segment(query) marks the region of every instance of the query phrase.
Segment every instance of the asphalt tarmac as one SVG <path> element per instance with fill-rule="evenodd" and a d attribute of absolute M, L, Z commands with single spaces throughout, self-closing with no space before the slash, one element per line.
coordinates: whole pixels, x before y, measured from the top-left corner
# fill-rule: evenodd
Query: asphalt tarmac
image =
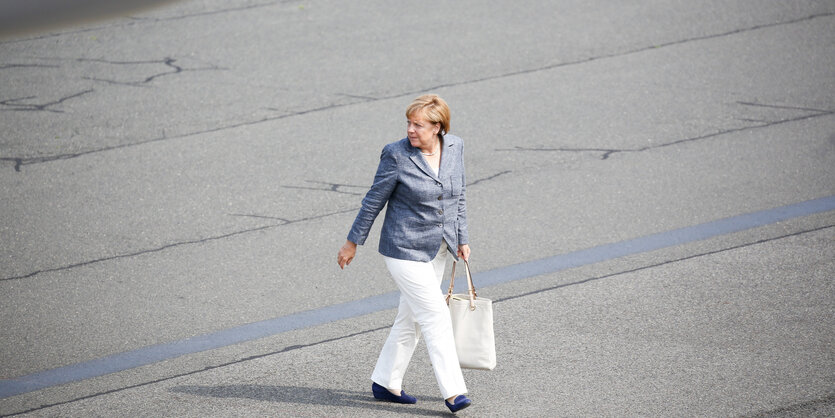
<path fill-rule="evenodd" d="M 11 34 L 0 39 L 0 416 L 434 416 L 447 414 L 424 347 L 420 344 L 406 376 L 405 389 L 420 400 L 415 406 L 374 402 L 369 377 L 394 315 L 395 288 L 376 249 L 381 219 L 349 268 L 340 271 L 335 258 L 373 176 L 382 146 L 405 136 L 403 110 L 419 94 L 433 91 L 446 99 L 452 110 L 451 131 L 465 140 L 472 263 L 480 296 L 494 300 L 498 368 L 492 371 L 464 371 L 473 405 L 460 416 L 835 416 L 835 3 L 828 1 L 441 2 L 229 1 L 177 1 L 129 15 Z"/>

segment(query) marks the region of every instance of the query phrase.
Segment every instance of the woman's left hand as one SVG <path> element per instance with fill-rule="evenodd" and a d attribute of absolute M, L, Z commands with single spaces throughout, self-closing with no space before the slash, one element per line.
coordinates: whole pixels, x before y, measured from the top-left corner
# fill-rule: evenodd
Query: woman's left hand
<path fill-rule="evenodd" d="M 462 244 L 458 246 L 458 256 L 466 261 L 470 260 L 469 259 L 470 253 L 471 252 L 470 248 L 468 244 Z"/>

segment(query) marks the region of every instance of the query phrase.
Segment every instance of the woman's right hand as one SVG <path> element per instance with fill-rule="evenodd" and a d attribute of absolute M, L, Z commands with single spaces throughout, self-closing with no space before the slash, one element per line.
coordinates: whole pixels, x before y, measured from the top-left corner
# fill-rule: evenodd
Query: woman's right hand
<path fill-rule="evenodd" d="M 350 241 L 351 240 L 346 240 L 346 242 L 340 249 L 338 253 L 338 263 L 341 269 L 344 269 L 345 266 L 350 264 L 356 254 L 356 250 L 357 244 Z"/>

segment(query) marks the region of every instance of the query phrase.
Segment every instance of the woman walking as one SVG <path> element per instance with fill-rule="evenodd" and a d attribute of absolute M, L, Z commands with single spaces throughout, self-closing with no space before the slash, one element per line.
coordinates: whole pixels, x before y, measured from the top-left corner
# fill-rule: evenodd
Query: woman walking
<path fill-rule="evenodd" d="M 449 312 L 439 288 L 448 256 L 469 260 L 463 156 L 463 140 L 448 133 L 450 128 L 450 112 L 446 102 L 437 95 L 430 94 L 418 97 L 406 108 L 407 137 L 383 148 L 373 185 L 362 201 L 362 206 L 338 255 L 338 264 L 343 269 L 355 257 L 357 245 L 363 245 L 376 218 L 382 209 L 388 204 L 378 248 L 400 292 L 398 312 L 390 333 L 382 349 L 372 376 L 372 392 L 376 399 L 399 403 L 415 403 L 416 399 L 402 391 L 403 376 L 422 332 L 436 378 L 446 405 L 453 413 L 467 407 L 472 403 L 465 395 L 467 390 L 456 352 Z"/>

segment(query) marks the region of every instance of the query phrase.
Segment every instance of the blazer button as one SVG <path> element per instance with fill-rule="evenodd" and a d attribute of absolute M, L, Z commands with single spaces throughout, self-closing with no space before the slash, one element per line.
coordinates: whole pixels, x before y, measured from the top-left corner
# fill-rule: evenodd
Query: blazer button
<path fill-rule="evenodd" d="M 437 199 L 437 200 L 441 200 L 443 199 L 443 195 L 439 195 Z"/>
<path fill-rule="evenodd" d="M 443 210 L 438 210 L 438 214 L 441 215 L 443 215 Z"/>

